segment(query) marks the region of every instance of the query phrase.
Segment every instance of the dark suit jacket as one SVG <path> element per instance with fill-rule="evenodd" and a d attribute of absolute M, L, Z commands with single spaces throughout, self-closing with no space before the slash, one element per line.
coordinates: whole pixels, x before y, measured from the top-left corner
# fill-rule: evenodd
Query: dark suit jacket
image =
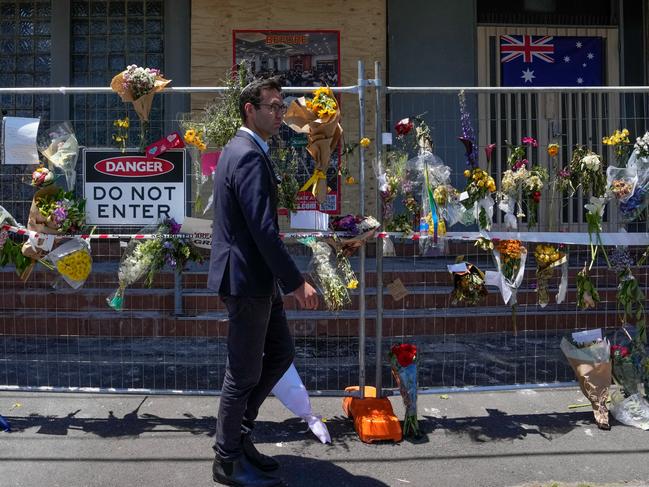
<path fill-rule="evenodd" d="M 222 151 L 214 177 L 212 245 L 208 281 L 208 288 L 222 295 L 245 296 L 269 296 L 273 294 L 277 280 L 285 293 L 290 293 L 303 284 L 304 280 L 280 238 L 277 216 L 277 180 L 270 160 L 250 134 L 240 129 Z"/>

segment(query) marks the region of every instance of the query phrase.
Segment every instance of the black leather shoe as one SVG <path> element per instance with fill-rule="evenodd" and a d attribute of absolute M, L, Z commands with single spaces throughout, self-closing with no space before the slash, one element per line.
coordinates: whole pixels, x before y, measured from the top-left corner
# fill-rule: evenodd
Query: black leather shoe
<path fill-rule="evenodd" d="M 254 466 L 263 471 L 266 472 L 275 470 L 279 468 L 279 463 L 271 457 L 261 453 L 257 450 L 252 441 L 249 434 L 242 434 L 242 448 L 244 455 Z"/>
<path fill-rule="evenodd" d="M 284 485 L 281 479 L 270 476 L 262 472 L 252 465 L 248 459 L 243 455 L 236 460 L 231 462 L 222 461 L 217 455 L 213 464 L 213 480 L 224 485 L 247 487 L 275 487 Z"/>

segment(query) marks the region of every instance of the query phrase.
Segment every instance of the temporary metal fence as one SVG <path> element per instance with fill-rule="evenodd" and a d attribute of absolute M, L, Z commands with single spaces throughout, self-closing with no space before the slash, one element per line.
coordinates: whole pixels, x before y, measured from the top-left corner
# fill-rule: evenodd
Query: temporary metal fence
<path fill-rule="evenodd" d="M 492 289 L 484 304 L 474 307 L 451 306 L 452 280 L 446 268 L 459 254 L 485 271 L 494 269 L 490 256 L 473 246 L 478 235 L 472 227 L 454 227 L 435 251 L 429 251 L 415 229 L 414 236 L 383 231 L 374 242 L 360 248 L 351 261 L 360 281 L 350 308 L 337 313 L 299 310 L 290 296 L 285 301 L 296 344 L 296 365 L 310 393 L 340 394 L 346 386 L 371 384 L 387 393 L 394 389 L 386 353 L 394 342 L 417 343 L 420 389 L 511 387 L 546 384 L 559 385 L 574 378 L 557 345 L 566 332 L 599 325 L 609 332 L 618 325 L 615 297 L 616 275 L 598 262 L 591 273 L 603 297 L 598 310 L 580 311 L 575 304 L 574 276 L 589 258 L 588 237 L 582 211 L 585 195 L 552 200 L 545 191 L 538 232 L 531 232 L 523 219 L 520 233 L 492 235 L 522 239 L 531 253 L 535 242 L 567 242 L 570 254 L 569 287 L 567 302 L 540 309 L 536 303 L 534 261 L 528 258 L 526 277 L 520 289 L 514 330 L 511 308 L 503 305 L 499 294 Z M 220 388 L 225 362 L 225 333 L 227 316 L 216 295 L 206 291 L 206 266 L 191 266 L 181 275 L 163 272 L 157 277 L 151 290 L 138 283 L 127 290 L 127 309 L 120 314 L 108 309 L 103 300 L 117 285 L 117 263 L 131 229 L 115 228 L 98 229 L 108 237 L 92 236 L 93 272 L 81 291 L 50 287 L 52 274 L 38 268 L 24 284 L 7 267 L 1 272 L 0 389 L 75 390 L 215 394 Z M 358 137 L 374 138 L 373 152 L 359 151 L 358 214 L 366 214 L 365 195 L 376 198 L 376 208 L 382 207 L 378 194 L 369 194 L 367 171 L 380 172 L 391 147 L 382 140 L 400 118 L 422 114 L 432 129 L 435 153 L 453 169 L 453 186 L 463 188 L 463 151 L 456 137 L 461 133 L 458 93 L 464 91 L 481 151 L 489 143 L 498 143 L 491 173 L 498 181 L 506 167 L 507 150 L 503 141 L 517 142 L 525 135 L 537 136 L 541 144 L 530 157 L 554 171 L 542 147 L 557 140 L 564 161 L 574 144 L 583 143 L 604 154 L 601 137 L 624 125 L 640 136 L 648 126 L 646 87 L 559 88 L 537 89 L 385 86 L 378 62 L 373 79 L 365 79 L 365 65 L 359 62 L 357 85 L 332 89 L 341 96 L 346 114 L 358 109 Z M 0 170 L 0 203 L 24 224 L 33 192 L 24 182 L 31 167 L 1 165 Z M 117 97 L 107 88 L 0 88 L 0 93 L 27 94 L 50 94 L 68 99 L 77 96 Z M 611 210 L 604 238 L 606 244 L 631 243 L 636 258 L 649 243 L 641 223 L 632 237 L 620 240 L 617 232 L 621 227 Z M 169 87 L 161 95 L 218 93 L 222 87 Z M 309 251 L 286 234 L 286 241 L 302 269 L 308 269 Z M 387 287 L 399 278 L 409 293 L 399 300 Z M 633 269 L 644 290 L 647 284 L 647 268 Z M 375 119 L 371 124 L 364 119 L 368 103 L 374 104 Z M 309 92 L 313 88 L 284 88 L 287 93 Z M 494 231 L 504 230 L 496 208 Z M 543 115 L 552 104 L 554 119 Z M 395 255 L 383 254 L 393 246 Z M 174 127 L 175 121 L 167 120 L 164 125 Z"/>

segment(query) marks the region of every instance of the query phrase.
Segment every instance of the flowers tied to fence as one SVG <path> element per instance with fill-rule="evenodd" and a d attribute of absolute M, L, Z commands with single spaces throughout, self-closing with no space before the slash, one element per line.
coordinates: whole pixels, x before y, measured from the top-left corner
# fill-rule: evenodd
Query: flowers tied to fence
<path fill-rule="evenodd" d="M 477 305 L 487 294 L 487 290 L 485 284 L 485 275 L 478 267 L 470 263 L 461 261 L 448 268 L 452 276 L 454 288 L 451 294 L 451 304 L 456 305 L 462 303 L 471 306 Z M 457 265 L 465 267 L 459 269 Z M 457 259 L 461 259 L 462 255 Z"/>
<path fill-rule="evenodd" d="M 561 266 L 561 279 L 556 299 L 557 304 L 563 303 L 566 295 L 568 280 L 568 260 L 567 255 L 555 246 L 547 244 L 538 244 L 535 249 L 536 270 L 538 303 L 543 309 L 549 302 L 549 281 L 553 274 L 555 268 Z"/>
<path fill-rule="evenodd" d="M 332 152 L 338 144 L 343 132 L 340 122 L 341 114 L 338 103 L 329 87 L 321 87 L 314 91 L 311 99 L 300 97 L 291 103 L 284 118 L 285 123 L 296 132 L 307 134 L 307 150 L 315 162 L 313 174 L 302 187 L 300 191 L 310 191 L 319 203 L 325 202 L 327 191 L 326 174 Z"/>
<path fill-rule="evenodd" d="M 392 374 L 399 388 L 406 412 L 403 423 L 403 435 L 406 437 L 412 437 L 416 438 L 420 436 L 420 431 L 417 416 L 417 347 L 413 344 L 403 343 L 393 345 L 389 353 Z"/>
<path fill-rule="evenodd" d="M 526 136 L 521 138 L 521 145 L 513 146 L 508 144 L 510 152 L 507 162 L 509 169 L 504 172 L 501 183 L 501 190 L 499 194 L 499 207 L 505 214 L 505 224 L 508 229 L 517 229 L 518 219 L 527 216 L 528 228 L 537 225 L 537 214 L 542 195 L 541 191 L 548 179 L 548 174 L 546 169 L 529 161 L 527 157 L 528 148 L 538 148 L 538 142 L 532 137 Z M 523 207 L 525 203 L 525 212 Z"/>
<path fill-rule="evenodd" d="M 41 153 L 49 162 L 52 168 L 60 170 L 65 176 L 67 189 L 72 192 L 75 186 L 76 172 L 76 166 L 78 155 L 79 145 L 71 125 L 67 122 L 55 126 L 47 130 L 46 134 L 39 138 L 39 149 Z"/>
<path fill-rule="evenodd" d="M 128 66 L 125 70 L 114 76 L 110 85 L 111 89 L 117 93 L 124 102 L 131 102 L 141 122 L 140 141 L 140 148 L 143 149 L 146 144 L 146 134 L 151 108 L 155 94 L 162 91 L 171 81 L 164 78 L 159 69 L 146 67 L 140 67 L 134 64 Z"/>
<path fill-rule="evenodd" d="M 312 249 L 312 257 L 309 267 L 311 277 L 322 295 L 325 305 L 329 311 L 339 311 L 350 302 L 349 289 L 355 288 L 357 283 L 356 278 L 353 274 L 346 273 L 352 268 L 342 265 L 340 267 L 337 261 L 337 257 L 341 257 L 342 253 L 335 254 L 334 250 L 330 245 L 323 241 L 318 241 L 313 236 L 302 238 L 297 240 Z"/>
<path fill-rule="evenodd" d="M 39 166 L 36 170 L 32 172 L 31 179 L 31 185 L 37 188 L 41 188 L 49 185 L 53 183 L 55 178 L 54 173 L 44 166 Z"/>
<path fill-rule="evenodd" d="M 155 238 L 140 240 L 131 238 L 120 261 L 118 272 L 119 287 L 113 294 L 106 299 L 108 305 L 116 311 L 122 311 L 124 302 L 124 295 L 126 288 L 146 276 L 145 283 L 147 287 L 151 287 L 156 274 L 167 265 L 176 272 L 181 272 L 189 261 L 202 262 L 203 256 L 190 240 L 179 234 L 181 227 L 174 219 L 168 219 L 156 226 L 143 229 L 141 233 L 155 233 Z"/>
<path fill-rule="evenodd" d="M 590 277 L 587 264 L 584 264 L 583 269 L 577 273 L 576 279 L 577 291 L 577 306 L 581 309 L 595 308 L 596 304 L 600 302 L 599 294 L 595 285 Z"/>

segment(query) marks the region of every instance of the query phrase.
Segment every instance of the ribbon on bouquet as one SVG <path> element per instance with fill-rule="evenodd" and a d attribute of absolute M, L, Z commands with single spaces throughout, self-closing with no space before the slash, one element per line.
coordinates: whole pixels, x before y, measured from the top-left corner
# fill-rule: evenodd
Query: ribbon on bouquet
<path fill-rule="evenodd" d="M 319 179 L 320 180 L 326 180 L 326 176 L 324 172 L 318 169 L 315 169 L 312 175 L 305 183 L 300 189 L 300 192 L 307 191 L 310 189 L 315 198 Z"/>
<path fill-rule="evenodd" d="M 437 244 L 438 237 L 438 233 L 439 221 L 436 204 L 434 199 L 433 192 L 429 183 L 428 165 L 425 161 L 425 181 L 427 193 L 428 195 L 431 214 L 433 225 L 433 242 Z"/>
<path fill-rule="evenodd" d="M 498 205 L 499 209 L 505 213 L 504 220 L 505 225 L 507 229 L 517 230 L 517 219 L 515 214 L 516 200 L 509 195 L 505 194 L 501 200 Z"/>

